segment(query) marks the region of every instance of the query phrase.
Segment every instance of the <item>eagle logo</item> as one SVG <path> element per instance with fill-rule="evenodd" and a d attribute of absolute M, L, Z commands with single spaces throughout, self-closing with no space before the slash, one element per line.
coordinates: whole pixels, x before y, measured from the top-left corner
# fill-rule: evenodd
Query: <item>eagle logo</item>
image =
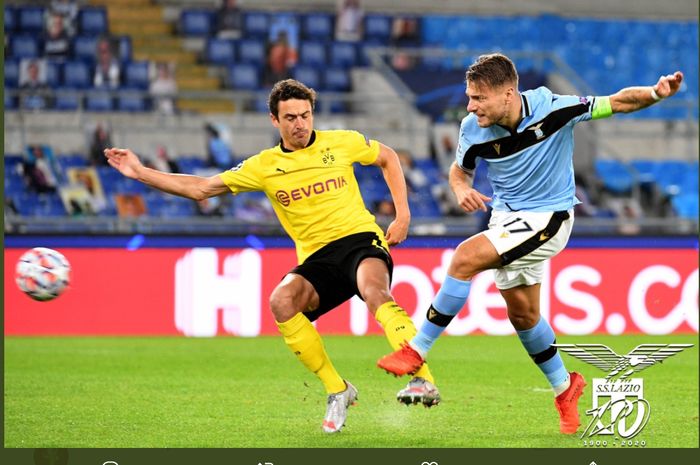
<path fill-rule="evenodd" d="M 686 348 L 694 346 L 691 344 L 643 344 L 639 345 L 626 355 L 619 355 L 605 345 L 599 344 L 553 344 L 553 346 L 567 353 L 608 373 L 605 381 L 625 380 L 633 374 L 643 370 L 681 352 Z"/>

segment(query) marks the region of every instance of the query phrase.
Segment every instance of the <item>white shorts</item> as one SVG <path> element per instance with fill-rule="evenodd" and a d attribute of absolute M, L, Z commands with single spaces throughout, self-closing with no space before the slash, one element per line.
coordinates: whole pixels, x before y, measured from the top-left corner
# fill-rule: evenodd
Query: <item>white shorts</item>
<path fill-rule="evenodd" d="M 522 285 L 533 285 L 542 282 L 544 267 L 544 261 L 556 255 L 566 246 L 572 229 L 574 219 L 573 210 L 558 212 L 521 212 L 493 211 L 489 221 L 488 230 L 483 233 L 494 246 L 501 257 L 502 266 L 494 270 L 496 285 L 498 289 L 508 289 Z"/>

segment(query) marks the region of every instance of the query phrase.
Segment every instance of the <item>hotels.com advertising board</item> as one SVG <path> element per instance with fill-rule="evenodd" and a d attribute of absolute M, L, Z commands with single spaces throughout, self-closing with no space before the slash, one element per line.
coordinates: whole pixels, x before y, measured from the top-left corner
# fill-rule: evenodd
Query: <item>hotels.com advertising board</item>
<path fill-rule="evenodd" d="M 268 296 L 286 272 L 296 264 L 294 250 L 290 248 L 257 250 L 252 248 L 144 248 L 132 251 L 112 248 L 57 248 L 71 262 L 71 287 L 54 301 L 36 303 L 18 289 L 14 281 L 16 262 L 26 248 L 6 248 L 4 252 L 4 311 L 6 335 L 178 335 L 201 337 L 223 335 L 250 336 L 278 334 L 268 303 Z M 570 335 L 639 333 L 647 334 L 698 333 L 698 252 L 694 249 L 568 248 L 550 261 L 542 285 L 541 312 L 557 333 Z M 392 251 L 395 263 L 392 293 L 399 304 L 420 324 L 443 279 L 453 250 L 444 248 L 397 248 Z M 478 334 L 505 335 L 514 333 L 505 312 L 505 304 L 494 284 L 492 272 L 486 271 L 474 279 L 467 304 L 447 328 L 448 335 Z M 381 334 L 381 330 L 360 299 L 355 298 L 316 321 L 319 332 L 327 334 Z"/>

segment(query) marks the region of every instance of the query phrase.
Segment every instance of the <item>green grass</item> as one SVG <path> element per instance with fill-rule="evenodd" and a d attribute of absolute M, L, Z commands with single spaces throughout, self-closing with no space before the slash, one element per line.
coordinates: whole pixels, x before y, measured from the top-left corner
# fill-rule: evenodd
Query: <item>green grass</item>
<path fill-rule="evenodd" d="M 112 448 L 191 447 L 250 448 L 290 447 L 294 448 L 379 447 L 393 448 L 502 447 L 537 448 L 583 447 L 579 436 L 563 436 L 558 431 L 558 418 L 544 377 L 528 358 L 516 337 L 442 337 L 431 354 L 431 364 L 443 397 L 442 405 L 431 409 L 399 405 L 393 396 L 408 380 L 388 376 L 375 367 L 375 360 L 389 350 L 383 337 L 323 337 L 337 370 L 359 388 L 359 404 L 350 409 L 346 426 L 339 435 L 325 435 L 320 429 L 326 398 L 320 382 L 303 368 L 278 337 L 193 339 L 183 338 L 5 338 L 5 447 Z M 639 343 L 692 343 L 697 345 L 640 374 L 651 409 L 650 421 L 637 438 L 646 440 L 647 447 L 698 447 L 698 336 L 586 336 L 560 338 L 563 343 L 605 343 L 618 353 L 627 353 Z M 564 354 L 566 367 L 582 372 L 586 378 L 601 377 L 604 372 Z M 591 390 L 586 388 L 580 408 L 584 427 L 589 422 L 582 410 L 591 406 Z"/>

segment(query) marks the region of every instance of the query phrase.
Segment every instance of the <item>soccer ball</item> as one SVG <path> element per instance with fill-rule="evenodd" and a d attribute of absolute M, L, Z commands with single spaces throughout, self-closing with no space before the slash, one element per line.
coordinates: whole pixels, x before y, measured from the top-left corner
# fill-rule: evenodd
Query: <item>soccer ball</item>
<path fill-rule="evenodd" d="M 47 301 L 56 298 L 65 290 L 69 283 L 70 265 L 66 258 L 60 253 L 52 249 L 41 247 L 36 247 L 24 253 L 19 260 L 16 267 L 16 281 L 19 288 L 30 297 L 39 301 Z"/>

